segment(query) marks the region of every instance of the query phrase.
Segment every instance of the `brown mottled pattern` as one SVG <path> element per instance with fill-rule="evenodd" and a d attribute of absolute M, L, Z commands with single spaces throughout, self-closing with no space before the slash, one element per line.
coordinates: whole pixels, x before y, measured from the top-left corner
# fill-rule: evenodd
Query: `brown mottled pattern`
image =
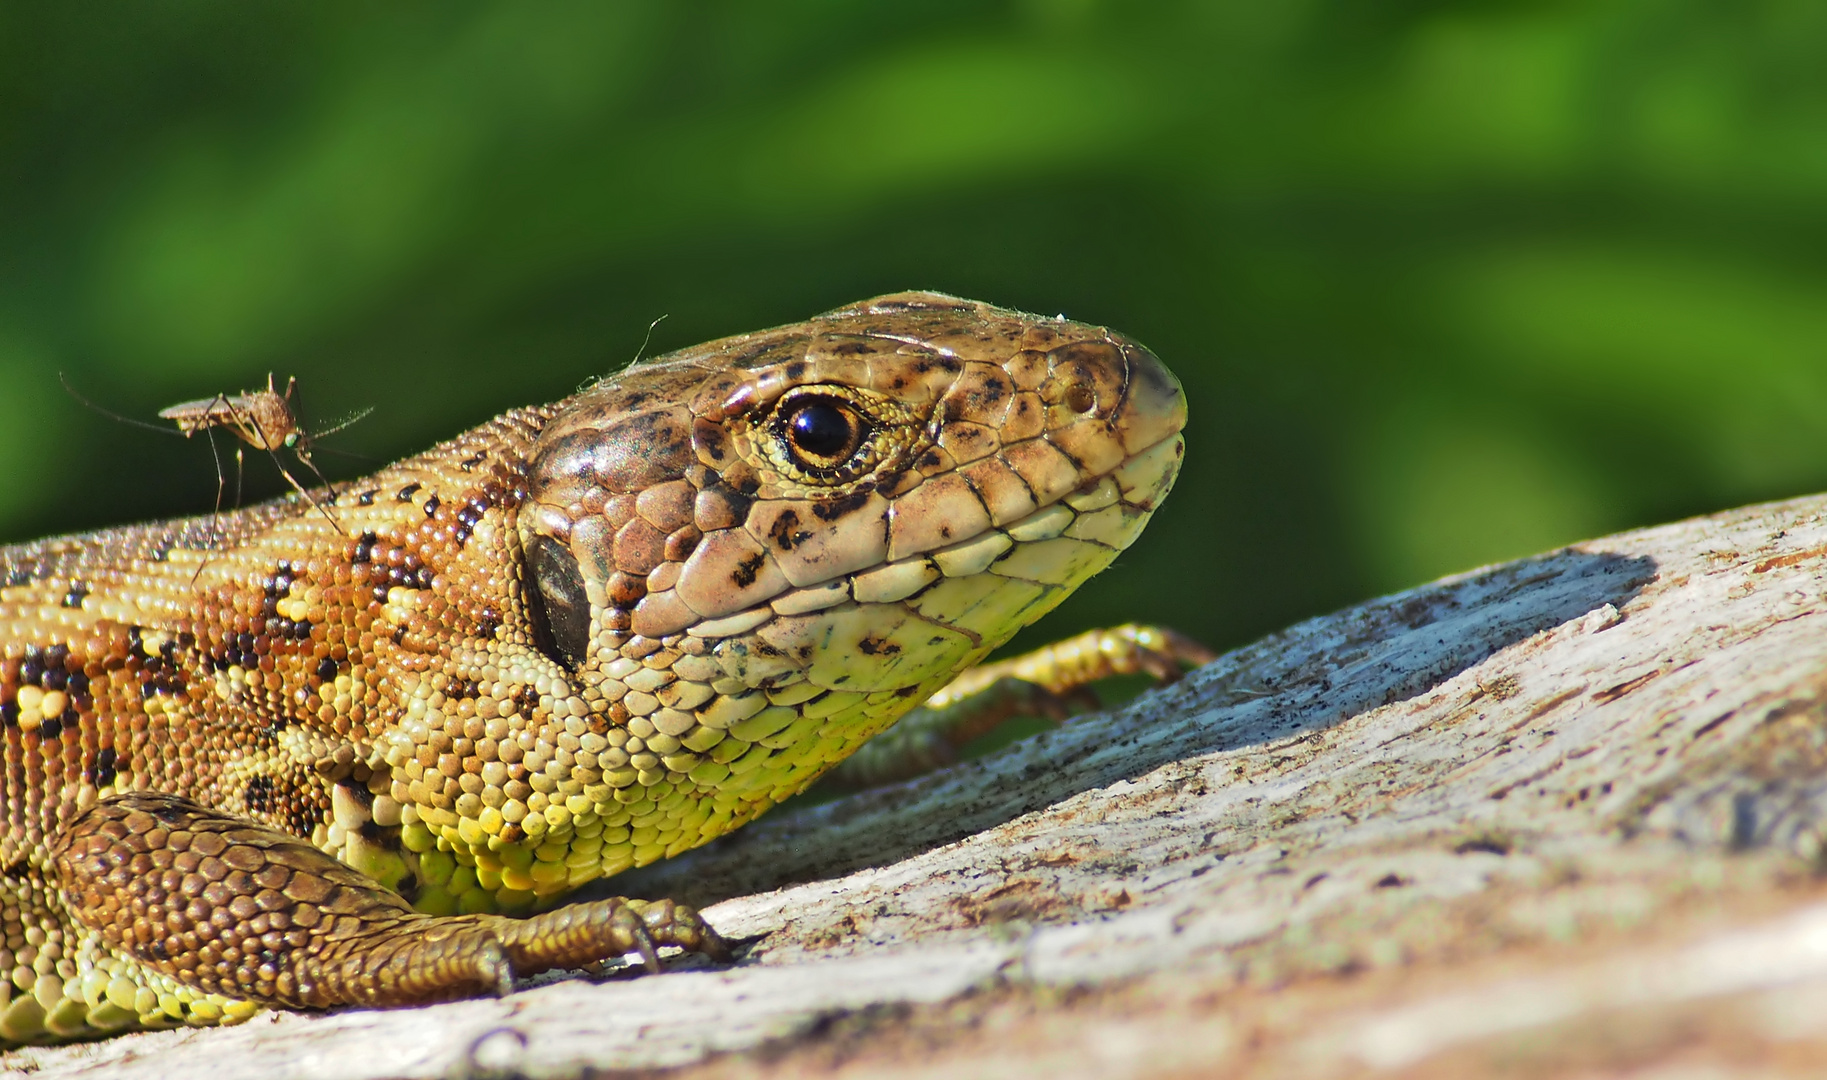
<path fill-rule="evenodd" d="M 1107 330 L 916 292 L 879 298 L 790 327 L 726 339 L 632 367 L 555 406 L 514 411 L 426 453 L 329 492 L 228 514 L 0 549 L 0 816 L 0 1039 L 30 1041 L 246 1017 L 260 1005 L 396 1004 L 501 990 L 518 975 L 672 945 L 721 955 L 722 944 L 689 908 L 615 900 L 554 908 L 577 885 L 700 845 L 796 793 L 1057 603 L 1132 540 L 1174 480 L 1185 406 L 1175 379 L 1142 347 Z"/>

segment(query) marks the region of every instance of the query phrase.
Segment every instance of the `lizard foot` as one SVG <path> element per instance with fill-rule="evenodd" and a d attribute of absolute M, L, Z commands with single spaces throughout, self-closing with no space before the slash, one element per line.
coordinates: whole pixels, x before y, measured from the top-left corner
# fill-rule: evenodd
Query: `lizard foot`
<path fill-rule="evenodd" d="M 658 971 L 657 947 L 671 945 L 725 962 L 731 958 L 726 943 L 693 908 L 669 900 L 649 901 L 621 898 L 609 898 L 567 906 L 525 919 L 491 916 L 456 917 L 480 920 L 500 939 L 516 975 L 525 976 L 550 970 L 586 968 L 614 956 L 639 953 L 648 971 Z"/>

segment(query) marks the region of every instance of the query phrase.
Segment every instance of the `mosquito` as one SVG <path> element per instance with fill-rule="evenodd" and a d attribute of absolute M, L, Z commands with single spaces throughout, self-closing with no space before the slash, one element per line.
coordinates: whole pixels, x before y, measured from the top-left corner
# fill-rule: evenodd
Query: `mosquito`
<path fill-rule="evenodd" d="M 249 445 L 268 453 L 283 476 L 306 500 L 342 531 L 339 523 L 301 485 L 278 457 L 277 450 L 290 450 L 335 496 L 334 489 L 318 470 L 311 456 L 315 438 L 339 432 L 368 415 L 373 409 L 365 409 L 326 431 L 311 433 L 299 419 L 297 379 L 289 379 L 286 393 L 279 393 L 270 373 L 266 389 L 181 403 L 160 412 L 160 418 L 177 422 L 178 430 L 126 416 L 103 407 L 75 390 L 66 375 L 59 374 L 65 390 L 85 407 L 119 422 L 171 435 L 190 436 L 201 430 L 210 442 L 218 480 L 216 510 L 219 514 L 226 481 L 216 449 L 214 431 L 219 427 L 227 429 Z M 244 454 L 237 447 L 236 502 L 239 506 Z"/>
<path fill-rule="evenodd" d="M 332 502 L 338 494 L 315 464 L 312 455 L 314 440 L 345 429 L 373 411 L 367 408 L 329 429 L 312 433 L 299 420 L 297 379 L 290 376 L 283 395 L 278 391 L 273 374 L 269 374 L 266 388 L 184 402 L 160 410 L 158 417 L 175 422 L 180 433 L 187 438 L 202 432 L 213 441 L 213 429 L 224 428 L 248 445 L 267 453 L 291 486 L 342 533 L 340 522 L 308 491 L 278 457 L 279 450 L 287 450 L 315 476 L 329 492 Z M 244 450 L 236 447 L 238 498 Z M 218 507 L 226 481 L 218 465 Z"/>

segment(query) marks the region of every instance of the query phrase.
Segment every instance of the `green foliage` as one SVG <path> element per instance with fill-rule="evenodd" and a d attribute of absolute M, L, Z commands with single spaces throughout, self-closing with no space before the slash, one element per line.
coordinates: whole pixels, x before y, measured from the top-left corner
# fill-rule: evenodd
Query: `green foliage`
<path fill-rule="evenodd" d="M 631 357 L 657 315 L 653 351 L 788 320 L 883 290 L 926 286 L 1116 326 L 1148 342 L 1184 377 L 1193 405 L 1189 460 L 1177 492 L 1138 547 L 1048 629 L 1142 617 L 1172 623 L 1222 646 L 1361 596 L 1628 526 L 1824 486 L 1827 471 L 1827 6 L 1813 0 L 1604 0 L 1595 3 L 1035 0 L 888 5 L 831 3 L 262 4 L 194 0 L 183 5 L 17 4 L 0 9 L 0 532 L 9 538 L 210 509 L 216 480 L 207 450 L 86 412 L 57 385 L 60 370 L 87 396 L 141 419 L 167 404 L 296 372 L 317 424 L 370 405 L 375 415 L 331 442 L 380 460 L 412 451 L 512 405 L 552 399 Z M 270 463 L 248 463 L 255 494 L 281 490 Z"/>

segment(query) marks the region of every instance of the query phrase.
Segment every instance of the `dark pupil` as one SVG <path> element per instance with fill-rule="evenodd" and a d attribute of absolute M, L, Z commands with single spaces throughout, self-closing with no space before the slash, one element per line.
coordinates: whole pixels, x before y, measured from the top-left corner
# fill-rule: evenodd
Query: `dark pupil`
<path fill-rule="evenodd" d="M 794 446 L 809 455 L 827 459 L 848 455 L 853 443 L 854 433 L 852 423 L 841 409 L 827 402 L 812 402 L 801 407 L 791 417 L 789 425 L 790 436 Z"/>

